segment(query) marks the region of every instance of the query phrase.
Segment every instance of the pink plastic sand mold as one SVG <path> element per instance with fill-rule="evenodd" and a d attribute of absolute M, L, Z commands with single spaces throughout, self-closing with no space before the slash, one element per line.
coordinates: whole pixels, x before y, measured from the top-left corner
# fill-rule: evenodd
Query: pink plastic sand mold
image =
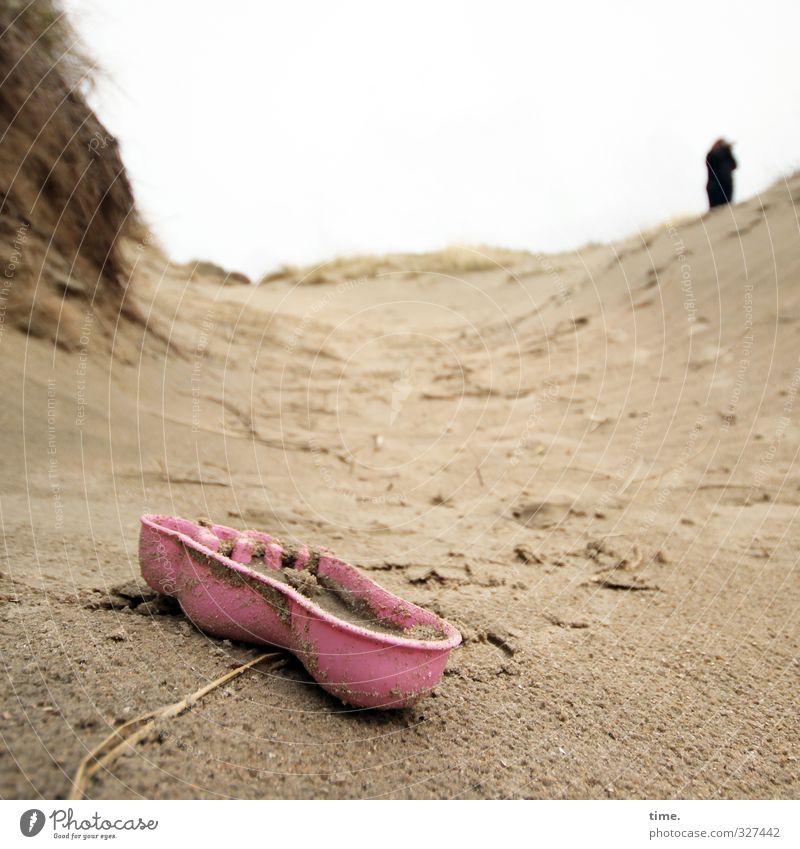
<path fill-rule="evenodd" d="M 289 548 L 268 534 L 257 531 L 238 531 L 220 524 L 200 524 L 176 517 L 149 515 L 141 517 L 140 562 L 143 577 L 154 590 L 176 598 L 186 615 L 203 631 L 214 636 L 281 647 L 293 652 L 320 686 L 349 705 L 374 708 L 399 708 L 411 705 L 429 693 L 440 681 L 452 649 L 462 642 L 458 630 L 437 615 L 396 596 L 326 550 L 313 551 L 305 547 Z M 346 598 L 351 609 L 359 611 L 358 624 L 339 617 L 287 582 L 288 569 L 303 574 L 288 574 L 294 585 L 305 579 L 336 590 L 339 597 Z"/>

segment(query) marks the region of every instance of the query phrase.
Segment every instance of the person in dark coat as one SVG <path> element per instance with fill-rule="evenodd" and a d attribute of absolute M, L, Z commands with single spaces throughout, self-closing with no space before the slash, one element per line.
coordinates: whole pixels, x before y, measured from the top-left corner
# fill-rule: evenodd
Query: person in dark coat
<path fill-rule="evenodd" d="M 733 198 L 733 172 L 738 165 L 733 155 L 731 144 L 720 138 L 714 144 L 706 156 L 706 163 L 708 174 L 707 191 L 710 208 L 730 203 Z"/>

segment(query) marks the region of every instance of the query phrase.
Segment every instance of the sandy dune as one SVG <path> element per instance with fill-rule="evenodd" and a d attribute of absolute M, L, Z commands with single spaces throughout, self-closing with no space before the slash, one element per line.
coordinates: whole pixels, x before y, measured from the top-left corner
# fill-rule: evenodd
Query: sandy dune
<path fill-rule="evenodd" d="M 3 332 L 2 652 L 8 676 L 0 710 L 0 791 L 4 797 L 64 796 L 84 752 L 126 719 L 180 698 L 254 653 L 254 648 L 208 638 L 169 608 L 139 604 L 123 586 L 137 577 L 138 516 L 146 511 L 200 516 L 331 547 L 398 594 L 435 610 L 461 628 L 465 640 L 434 697 L 403 713 L 350 711 L 317 688 L 295 661 L 273 676 L 251 671 L 175 720 L 91 783 L 91 797 L 796 797 L 798 793 L 798 549 L 800 332 L 799 176 L 748 202 L 613 244 L 555 256 L 469 253 L 337 263 L 310 278 L 294 269 L 257 288 L 193 278 L 151 248 L 131 243 L 138 303 L 171 345 L 87 316 L 83 344 L 70 354 L 5 325 Z"/>

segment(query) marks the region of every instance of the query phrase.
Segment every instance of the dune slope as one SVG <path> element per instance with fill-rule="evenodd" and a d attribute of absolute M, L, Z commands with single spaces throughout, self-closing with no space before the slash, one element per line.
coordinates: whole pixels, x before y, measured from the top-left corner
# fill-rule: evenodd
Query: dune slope
<path fill-rule="evenodd" d="M 348 710 L 314 685 L 296 661 L 271 676 L 252 670 L 175 720 L 91 782 L 91 797 L 796 797 L 798 790 L 798 474 L 800 355 L 798 176 L 745 203 L 608 245 L 555 256 L 509 253 L 449 265 L 443 255 L 335 263 L 327 273 L 280 275 L 260 287 L 226 286 L 190 275 L 144 244 L 128 244 L 138 308 L 170 343 L 141 338 L 141 327 L 100 324 L 87 310 L 74 351 L 2 328 L 3 550 L 0 584 L 4 668 L 0 786 L 3 797 L 64 796 L 82 755 L 121 722 L 190 693 L 255 650 L 205 637 L 169 607 L 136 601 L 138 516 L 146 511 L 200 516 L 331 547 L 390 589 L 451 619 L 465 636 L 436 695 L 405 713 Z"/>

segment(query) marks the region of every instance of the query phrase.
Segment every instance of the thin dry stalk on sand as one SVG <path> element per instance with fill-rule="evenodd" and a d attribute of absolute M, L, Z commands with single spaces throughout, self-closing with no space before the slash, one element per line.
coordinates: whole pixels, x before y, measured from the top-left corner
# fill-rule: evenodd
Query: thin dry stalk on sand
<path fill-rule="evenodd" d="M 154 729 L 157 721 L 176 717 L 187 710 L 206 695 L 268 658 L 280 657 L 279 652 L 267 652 L 240 666 L 180 700 L 157 710 L 138 716 L 119 727 L 88 753 L 82 760 L 75 774 L 69 800 L 79 800 L 83 798 L 90 781 L 97 772 L 107 767 L 122 753 L 150 735 Z M 282 658 L 269 667 L 268 671 L 273 671 L 283 666 L 286 661 Z"/>

